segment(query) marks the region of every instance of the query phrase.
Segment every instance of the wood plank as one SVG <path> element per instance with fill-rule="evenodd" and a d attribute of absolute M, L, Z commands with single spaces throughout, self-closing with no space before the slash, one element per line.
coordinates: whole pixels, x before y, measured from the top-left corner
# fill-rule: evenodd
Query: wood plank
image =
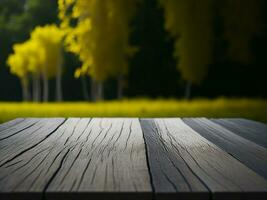
<path fill-rule="evenodd" d="M 37 118 L 28 118 L 15 124 L 12 123 L 12 126 L 9 127 L 1 131 L 0 132 L 0 141 L 6 139 L 15 135 L 18 134 L 24 130 L 29 128 L 35 124 L 39 121 L 41 120 Z"/>
<path fill-rule="evenodd" d="M 173 142 L 165 141 L 164 134 L 158 126 L 158 123 L 153 120 L 145 119 L 141 119 L 140 121 L 146 143 L 148 159 L 149 163 L 149 167 L 152 178 L 153 186 L 158 198 L 172 198 L 174 199 L 178 197 L 176 193 L 179 192 L 179 195 L 183 195 L 189 199 L 194 199 L 194 194 L 199 193 L 195 196 L 197 200 L 198 199 L 209 199 L 209 190 L 205 185 L 198 177 L 188 166 L 188 165 L 180 155 L 176 152 Z"/>
<path fill-rule="evenodd" d="M 25 119 L 23 118 L 18 118 L 11 120 L 7 122 L 0 124 L 0 131 L 2 131 L 19 123 L 23 121 Z"/>
<path fill-rule="evenodd" d="M 253 193 L 253 199 L 263 199 L 267 191 L 267 184 L 266 180 L 206 139 L 200 135 L 187 125 L 180 119 L 170 119 L 140 120 L 143 131 L 147 148 L 148 158 L 153 186 L 155 190 L 157 199 L 165 199 L 171 196 L 175 199 L 244 199 Z M 212 196 L 211 198 L 207 190 L 211 192 Z"/>
<path fill-rule="evenodd" d="M 253 127 L 257 129 L 260 129 L 266 133 L 267 131 L 267 124 L 261 122 L 255 121 L 249 119 L 239 118 L 232 118 L 229 120 L 237 122 L 240 124 L 245 125 L 243 126 L 248 126 Z"/>
<path fill-rule="evenodd" d="M 145 146 L 141 128 L 138 119 L 120 118 L 94 118 L 86 129 L 84 134 L 80 137 L 78 142 L 68 156 L 57 175 L 48 187 L 45 194 L 47 199 L 57 199 L 61 195 L 56 191 L 69 191 L 81 194 L 78 198 L 86 197 L 89 198 L 112 199 L 134 199 L 138 198 L 145 199 L 152 199 L 152 192 L 146 158 L 145 151 Z M 64 199 L 68 195 L 63 195 Z"/>
<path fill-rule="evenodd" d="M 22 154 L 23 154 L 37 145 L 51 135 L 65 120 L 64 118 L 53 118 L 51 119 L 42 119 L 32 126 L 26 129 L 25 129 L 18 134 L 15 135 L 15 137 L 9 137 L 5 139 L 0 141 L 0 167 L 14 159 Z"/>
<path fill-rule="evenodd" d="M 263 146 L 263 147 L 267 148 L 267 125 L 257 122 L 249 120 L 241 119 L 212 119 L 210 120 L 222 126 L 238 135 L 254 142 L 259 145 Z"/>
<path fill-rule="evenodd" d="M 134 199 L 138 198 L 145 199 L 151 199 L 152 193 L 145 155 L 145 148 L 140 125 L 137 119 L 105 119 L 95 118 L 91 120 L 84 118 L 82 119 L 70 118 L 61 126 L 48 138 L 33 148 L 3 166 L 0 171 L 0 188 L 7 193 L 12 191 L 19 192 L 33 192 L 43 194 L 45 199 L 86 199 L 90 198 L 117 199 Z"/>
<path fill-rule="evenodd" d="M 65 155 L 70 149 L 64 146 L 64 144 L 73 133 L 73 131 L 79 119 L 70 119 L 65 122 L 65 120 L 53 119 L 42 119 L 40 124 L 38 125 L 44 128 L 33 129 L 33 135 L 39 139 L 37 135 L 46 135 L 50 132 L 49 137 L 47 137 L 36 145 L 26 151 L 22 154 L 20 154 L 2 165 L 0 169 L 0 192 L 2 195 L 2 199 L 22 199 L 20 198 L 29 199 L 43 199 L 43 192 L 49 183 L 49 181 L 53 176 Z M 30 141 L 36 144 L 36 140 L 32 140 Z M 52 125 L 53 129 L 49 130 Z M 24 137 L 28 137 L 25 133 Z M 63 143 L 63 145 L 58 145 Z"/>
<path fill-rule="evenodd" d="M 212 142 L 230 154 L 250 168 L 262 176 L 267 180 L 267 150 L 261 146 L 236 134 L 221 126 L 205 118 L 195 118 L 191 119 L 184 119 L 184 122 L 204 137 Z"/>

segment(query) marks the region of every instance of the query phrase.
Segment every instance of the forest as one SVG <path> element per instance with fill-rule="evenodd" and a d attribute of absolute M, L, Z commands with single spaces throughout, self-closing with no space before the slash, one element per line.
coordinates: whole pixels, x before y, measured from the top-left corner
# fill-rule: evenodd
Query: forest
<path fill-rule="evenodd" d="M 99 117 L 103 116 L 124 117 L 243 117 L 267 122 L 267 82 L 266 75 L 267 17 L 265 12 L 267 5 L 265 0 L 125 0 L 6 0 L 0 0 L 0 44 L 1 48 L 0 59 L 0 122 L 20 117 Z"/>
<path fill-rule="evenodd" d="M 0 44 L 1 48 L 0 57 L 0 100 L 5 103 L 20 102 L 80 102 L 111 101 L 133 99 L 163 99 L 189 100 L 225 98 L 229 105 L 228 99 L 257 99 L 265 105 L 267 86 L 266 69 L 267 63 L 265 49 L 267 45 L 267 17 L 265 11 L 267 7 L 267 2 L 263 0 L 129 0 L 45 0 L 0 0 Z M 3 111 L 6 105 L 2 104 Z M 141 111 L 137 115 L 143 115 Z"/>

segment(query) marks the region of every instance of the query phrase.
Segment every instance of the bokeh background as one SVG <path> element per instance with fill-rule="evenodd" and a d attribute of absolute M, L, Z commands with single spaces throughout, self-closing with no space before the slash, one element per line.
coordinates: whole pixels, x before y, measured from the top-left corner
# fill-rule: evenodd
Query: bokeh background
<path fill-rule="evenodd" d="M 207 117 L 245 117 L 267 122 L 267 77 L 267 61 L 266 57 L 267 35 L 267 2 L 263 0 L 119 0 L 45 0 L 0 0 L 0 102 L 0 122 L 19 117 L 50 116 L 99 116 L 184 117 L 202 116 Z"/>

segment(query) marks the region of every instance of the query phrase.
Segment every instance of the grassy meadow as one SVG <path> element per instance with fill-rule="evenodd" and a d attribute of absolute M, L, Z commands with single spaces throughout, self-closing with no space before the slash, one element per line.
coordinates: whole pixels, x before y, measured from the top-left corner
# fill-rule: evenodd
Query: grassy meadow
<path fill-rule="evenodd" d="M 259 99 L 231 99 L 220 98 L 212 100 L 206 99 L 197 99 L 189 101 L 170 99 L 160 99 L 156 100 L 142 99 L 115 101 L 106 101 L 94 103 L 81 102 L 51 103 L 22 103 L 0 102 L 0 122 L 4 122 L 19 117 L 208 117 L 212 118 L 235 117 L 241 117 L 260 121 L 267 122 L 267 100 Z"/>

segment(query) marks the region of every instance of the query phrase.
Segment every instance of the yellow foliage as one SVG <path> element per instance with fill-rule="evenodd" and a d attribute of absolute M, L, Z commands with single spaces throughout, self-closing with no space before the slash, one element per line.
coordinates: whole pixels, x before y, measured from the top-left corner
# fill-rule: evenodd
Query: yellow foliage
<path fill-rule="evenodd" d="M 21 78 L 26 78 L 28 74 L 33 73 L 31 74 L 35 74 L 39 73 L 39 68 L 42 64 L 44 59 L 44 52 L 41 50 L 39 50 L 39 44 L 35 42 L 37 41 L 31 40 L 29 40 L 25 42 L 20 44 L 15 44 L 13 48 L 14 52 L 14 53 L 9 56 L 7 60 L 7 64 L 11 67 L 10 68 L 11 73 L 16 75 Z"/>
<path fill-rule="evenodd" d="M 35 41 L 37 42 L 39 47 L 38 50 L 44 52 L 44 57 L 42 65 L 40 65 L 42 72 L 42 73 L 46 73 L 46 75 L 48 78 L 56 75 L 58 67 L 62 66 L 62 47 L 61 43 L 63 36 L 63 31 L 62 31 L 55 25 L 47 25 L 42 27 L 39 26 L 35 28 L 31 34 L 31 40 Z"/>
<path fill-rule="evenodd" d="M 14 53 L 9 56 L 7 60 L 7 63 L 10 68 L 11 73 L 16 74 L 19 78 L 24 79 L 30 74 L 35 75 L 39 75 L 45 73 L 47 77 L 55 76 L 58 68 L 62 63 L 61 43 L 63 36 L 63 32 L 55 25 L 49 25 L 42 27 L 36 27 L 31 34 L 30 39 L 23 43 L 14 45 L 13 48 Z"/>
<path fill-rule="evenodd" d="M 211 63 L 212 59 L 213 36 L 212 25 L 212 8 L 213 0 L 160 0 L 160 4 L 164 7 L 165 23 L 165 28 L 175 40 L 175 46 L 174 57 L 177 58 L 177 67 L 181 72 L 182 77 L 186 80 L 192 83 L 196 84 L 200 84 L 203 80 L 207 72 L 208 65 Z"/>
<path fill-rule="evenodd" d="M 68 50 L 78 55 L 83 64 L 75 73 L 75 78 L 85 74 L 90 75 L 96 80 L 101 81 L 111 76 L 116 76 L 120 74 L 126 74 L 128 68 L 127 63 L 127 59 L 130 55 L 129 52 L 132 52 L 128 41 L 130 32 L 130 21 L 135 11 L 137 0 L 101 0 L 58 0 L 59 13 L 59 17 L 61 20 L 61 27 L 64 31 L 66 35 L 65 42 Z M 76 22 L 75 27 L 71 22 Z"/>

